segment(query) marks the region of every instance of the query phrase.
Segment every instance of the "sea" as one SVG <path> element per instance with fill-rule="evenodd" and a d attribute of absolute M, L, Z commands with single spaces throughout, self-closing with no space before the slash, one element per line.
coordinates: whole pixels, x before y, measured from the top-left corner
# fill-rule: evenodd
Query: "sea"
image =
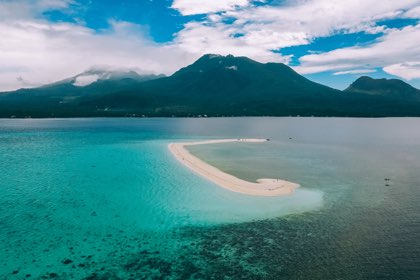
<path fill-rule="evenodd" d="M 0 279 L 277 279 L 420 279 L 420 118 L 292 118 L 249 117 L 245 118 L 177 118 L 0 119 Z M 170 142 L 204 140 L 225 138 L 266 138 L 271 140 L 263 143 L 229 143 L 192 146 L 187 148 L 195 155 L 222 170 L 245 180 L 254 181 L 260 178 L 278 178 L 298 183 L 302 186 L 289 196 L 263 197 L 240 194 L 222 188 L 192 172 L 173 157 L 168 148 Z"/>

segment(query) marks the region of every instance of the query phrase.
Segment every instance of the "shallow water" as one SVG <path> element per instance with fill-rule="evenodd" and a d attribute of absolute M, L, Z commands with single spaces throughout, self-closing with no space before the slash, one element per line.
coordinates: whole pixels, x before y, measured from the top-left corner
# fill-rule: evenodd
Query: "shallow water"
<path fill-rule="evenodd" d="M 246 278 L 273 279 L 285 278 L 320 279 L 416 279 L 419 275 L 420 248 L 418 244 L 420 231 L 420 119 L 331 119 L 309 118 L 229 118 L 223 119 L 86 119 L 56 120 L 0 120 L 0 223 L 3 229 L 0 233 L 0 276 L 6 279 L 40 278 L 83 279 L 120 279 L 163 278 L 174 279 L 197 278 L 219 279 L 222 274 L 228 279 Z M 231 143 L 188 147 L 192 152 L 223 170 L 247 180 L 269 177 L 285 179 L 299 183 L 303 186 L 293 196 L 270 198 L 248 196 L 229 192 L 197 176 L 176 161 L 168 151 L 167 144 L 174 140 L 232 138 L 271 138 L 267 143 Z"/>

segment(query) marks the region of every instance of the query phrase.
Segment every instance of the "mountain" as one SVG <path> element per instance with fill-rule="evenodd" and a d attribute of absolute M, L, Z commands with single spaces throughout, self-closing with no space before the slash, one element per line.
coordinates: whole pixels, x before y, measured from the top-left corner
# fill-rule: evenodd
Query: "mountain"
<path fill-rule="evenodd" d="M 254 115 L 291 115 L 302 114 L 307 115 L 307 109 L 312 108 L 312 115 L 320 108 L 313 102 L 320 99 L 327 103 L 332 96 L 343 95 L 340 91 L 315 83 L 301 76 L 284 64 L 274 63 L 262 64 L 245 57 L 210 55 L 205 55 L 191 65 L 181 69 L 169 77 L 142 83 L 139 87 L 132 91 L 105 96 L 91 101 L 98 105 L 118 111 L 122 108 L 128 108 L 134 112 L 138 108 L 142 108 L 142 114 L 150 116 L 177 116 L 206 115 L 212 116 L 221 115 L 227 116 Z M 327 112 L 333 114 L 333 110 Z"/>
<path fill-rule="evenodd" d="M 360 93 L 372 95 L 376 95 L 396 99 L 402 99 L 407 100 L 420 101 L 420 90 L 415 88 L 408 84 L 403 81 L 396 79 L 375 79 L 365 76 L 359 78 L 348 87 L 345 91 L 346 92 Z"/>
<path fill-rule="evenodd" d="M 391 94 L 386 94 L 376 88 L 367 88 L 359 85 L 357 81 L 346 91 L 340 91 L 311 81 L 300 75 L 286 65 L 279 63 L 260 63 L 245 57 L 224 56 L 209 54 L 203 56 L 192 64 L 179 70 L 169 77 L 151 76 L 145 77 L 133 72 L 122 74 L 112 74 L 91 70 L 71 78 L 43 87 L 0 94 L 0 116 L 5 117 L 13 116 L 22 117 L 28 116 L 37 117 L 150 116 L 240 116 L 287 116 L 291 115 L 312 116 L 343 116 L 366 117 L 401 116 L 420 116 L 420 103 L 415 98 L 407 97 L 397 89 Z"/>
<path fill-rule="evenodd" d="M 99 96 L 114 92 L 124 91 L 134 87 L 143 82 L 164 77 L 164 75 L 140 75 L 133 71 L 113 71 L 97 69 L 91 69 L 73 77 L 36 88 L 24 89 L 20 89 L 16 91 L 0 93 L 0 117 L 12 116 L 21 117 L 31 116 L 36 117 L 67 117 L 88 116 L 92 115 L 91 111 L 97 109 L 91 108 L 78 108 L 80 100 L 88 98 L 98 98 Z"/>

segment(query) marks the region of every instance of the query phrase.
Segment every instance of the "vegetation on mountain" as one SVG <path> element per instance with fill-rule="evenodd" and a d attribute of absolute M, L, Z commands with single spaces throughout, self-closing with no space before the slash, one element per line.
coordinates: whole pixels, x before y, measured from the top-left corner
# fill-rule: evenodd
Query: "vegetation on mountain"
<path fill-rule="evenodd" d="M 209 54 L 203 56 L 194 63 L 181 69 L 169 77 L 151 75 L 141 76 L 134 72 L 116 73 L 92 70 L 56 83 L 32 89 L 24 89 L 0 94 L 0 117 L 103 117 L 146 116 L 150 117 L 223 116 L 320 116 L 374 117 L 397 116 L 420 116 L 420 104 L 419 91 L 402 81 L 381 79 L 377 80 L 367 77 L 361 77 L 343 92 L 311 81 L 297 73 L 289 67 L 280 63 L 260 63 L 245 57 L 224 56 Z"/>

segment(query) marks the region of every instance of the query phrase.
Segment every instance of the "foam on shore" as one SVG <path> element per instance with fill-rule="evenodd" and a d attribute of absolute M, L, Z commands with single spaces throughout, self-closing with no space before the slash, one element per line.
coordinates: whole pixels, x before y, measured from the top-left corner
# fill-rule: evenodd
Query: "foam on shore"
<path fill-rule="evenodd" d="M 274 196 L 287 195 L 293 193 L 293 191 L 301 185 L 295 183 L 279 179 L 267 179 L 269 178 L 258 179 L 256 183 L 243 180 L 222 171 L 191 154 L 185 147 L 193 145 L 216 144 L 221 143 L 240 142 L 259 143 L 268 141 L 268 139 L 220 139 L 218 140 L 211 140 L 195 142 L 173 143 L 168 144 L 168 148 L 177 159 L 193 171 L 205 178 L 228 190 L 244 194 L 262 196 Z"/>

